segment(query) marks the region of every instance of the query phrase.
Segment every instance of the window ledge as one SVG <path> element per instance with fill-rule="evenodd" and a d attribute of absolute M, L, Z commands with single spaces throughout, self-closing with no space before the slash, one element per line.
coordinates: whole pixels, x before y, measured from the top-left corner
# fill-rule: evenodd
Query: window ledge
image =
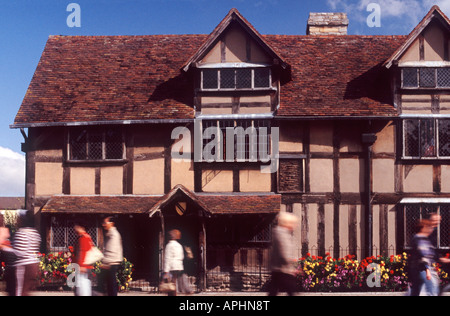
<path fill-rule="evenodd" d="M 67 160 L 65 161 L 69 164 L 77 165 L 77 164 L 81 165 L 92 164 L 124 164 L 128 162 L 130 160 L 126 159 L 110 159 L 106 160 Z"/>

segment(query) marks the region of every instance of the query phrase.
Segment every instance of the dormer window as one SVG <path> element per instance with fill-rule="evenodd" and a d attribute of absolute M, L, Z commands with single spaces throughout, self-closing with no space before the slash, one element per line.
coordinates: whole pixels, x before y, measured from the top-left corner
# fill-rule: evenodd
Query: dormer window
<path fill-rule="evenodd" d="M 450 88 L 450 67 L 445 67 L 406 67 L 402 69 L 402 88 L 410 89 L 425 88 L 423 89 L 444 88 Z"/>
<path fill-rule="evenodd" d="M 201 70 L 201 89 L 204 90 L 218 91 L 223 90 L 262 90 L 271 88 L 272 81 L 271 76 L 271 69 L 267 67 L 249 68 L 245 67 L 237 68 L 231 68 L 225 67 L 223 68 L 206 68 Z"/>

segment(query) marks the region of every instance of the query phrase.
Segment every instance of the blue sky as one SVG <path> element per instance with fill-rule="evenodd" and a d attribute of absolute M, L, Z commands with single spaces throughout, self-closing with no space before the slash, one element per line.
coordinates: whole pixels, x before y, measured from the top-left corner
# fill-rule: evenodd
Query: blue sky
<path fill-rule="evenodd" d="M 23 140 L 19 130 L 12 130 L 8 127 L 13 121 L 32 77 L 47 39 L 49 35 L 134 35 L 157 34 L 209 34 L 231 8 L 236 7 L 255 27 L 261 34 L 305 34 L 307 20 L 309 12 L 346 12 L 350 18 L 349 34 L 374 35 L 399 34 L 408 34 L 434 4 L 438 4 L 446 14 L 450 15 L 450 0 L 253 0 L 38 0 L 0 0 L 0 107 L 2 115 L 0 117 L 0 195 L 10 195 L 23 194 L 21 182 L 13 189 L 1 179 L 5 177 L 6 168 L 11 174 L 11 166 L 4 160 L 8 158 L 15 159 L 18 166 L 23 165 L 23 160 L 20 156 L 20 144 Z M 366 11 L 368 3 L 378 3 L 381 9 L 381 28 L 369 28 L 365 20 L 370 13 Z M 65 10 L 71 2 L 79 4 L 81 8 L 81 28 L 69 28 L 65 21 L 70 13 Z M 19 171 L 17 179 L 23 178 L 23 172 Z"/>

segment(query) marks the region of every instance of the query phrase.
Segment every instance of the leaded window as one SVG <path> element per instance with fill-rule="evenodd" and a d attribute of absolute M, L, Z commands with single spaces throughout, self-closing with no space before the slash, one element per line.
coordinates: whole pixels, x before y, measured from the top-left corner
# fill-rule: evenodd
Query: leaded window
<path fill-rule="evenodd" d="M 446 119 L 435 119 L 427 118 L 425 119 L 407 119 L 403 121 L 403 157 L 406 158 L 422 159 L 433 158 L 441 158 L 450 159 L 450 139 L 449 134 L 450 120 Z"/>
<path fill-rule="evenodd" d="M 406 248 L 410 248 L 412 239 L 417 232 L 417 225 L 421 219 L 429 219 L 432 214 L 437 214 L 441 216 L 441 221 L 437 226 L 435 230 L 430 237 L 430 239 L 436 248 L 441 249 L 450 249 L 450 204 L 405 204 L 403 210 L 404 214 L 404 243 Z"/>
<path fill-rule="evenodd" d="M 431 67 L 413 68 L 408 67 L 402 69 L 402 88 L 450 88 L 450 68 L 446 67 L 442 67 L 438 68 Z"/>
<path fill-rule="evenodd" d="M 69 131 L 69 143 L 68 150 L 69 154 L 68 157 L 70 161 L 92 161 L 115 160 L 120 160 L 124 159 L 124 140 L 122 131 L 119 129 L 76 128 Z"/>
<path fill-rule="evenodd" d="M 207 161 L 248 162 L 256 162 L 262 160 L 267 160 L 270 155 L 270 136 L 271 130 L 270 121 L 264 120 L 202 120 L 203 142 L 203 158 Z M 205 157 L 206 153 L 212 157 Z"/>
<path fill-rule="evenodd" d="M 55 252 L 61 252 L 69 251 L 69 247 L 76 247 L 78 239 L 78 236 L 74 229 L 74 220 L 67 217 L 63 217 L 51 217 L 50 234 L 50 251 Z M 90 235 L 95 245 L 97 245 L 98 241 L 98 224 L 96 219 L 91 219 L 93 220 L 87 221 L 88 224 L 86 228 L 86 232 Z"/>
<path fill-rule="evenodd" d="M 263 89 L 271 88 L 271 73 L 270 68 L 222 68 L 218 69 L 202 69 L 201 74 L 201 90 L 243 90 Z"/>

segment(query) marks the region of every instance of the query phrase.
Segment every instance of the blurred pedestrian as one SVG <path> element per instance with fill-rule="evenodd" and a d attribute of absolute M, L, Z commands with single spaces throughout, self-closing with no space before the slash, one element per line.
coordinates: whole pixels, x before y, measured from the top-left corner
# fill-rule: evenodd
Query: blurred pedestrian
<path fill-rule="evenodd" d="M 92 296 L 91 270 L 93 269 L 93 265 L 86 263 L 86 256 L 93 246 L 93 242 L 91 237 L 86 231 L 86 226 L 83 221 L 79 220 L 74 223 L 74 229 L 78 236 L 78 240 L 77 244 L 75 248 L 75 262 L 79 265 L 80 269 L 79 274 L 76 279 L 75 290 L 75 296 Z"/>
<path fill-rule="evenodd" d="M 168 295 L 171 296 L 176 296 L 180 290 L 184 291 L 185 286 L 188 286 L 183 282 L 188 282 L 187 278 L 183 278 L 184 264 L 183 266 L 184 254 L 184 249 L 179 241 L 181 238 L 181 232 L 176 229 L 169 231 L 169 241 L 166 246 L 164 256 L 164 266 L 163 270 L 164 274 L 163 278 L 168 279 L 175 284 L 175 291 L 169 292 Z"/>
<path fill-rule="evenodd" d="M 35 287 L 38 273 L 39 263 L 38 255 L 40 247 L 41 238 L 38 232 L 34 227 L 34 212 L 24 210 L 19 213 L 19 229 L 16 233 L 11 247 L 4 245 L 0 246 L 1 250 L 11 253 L 15 256 L 14 266 L 15 270 L 15 296 L 28 296 Z"/>
<path fill-rule="evenodd" d="M 409 268 L 409 277 L 411 284 L 411 296 L 419 296 L 424 289 L 428 296 L 439 296 L 439 278 L 436 270 L 434 266 L 438 259 L 436 250 L 429 238 L 435 228 L 435 223 L 429 220 L 421 220 L 417 226 L 417 231 L 412 240 L 412 247 Z"/>
<path fill-rule="evenodd" d="M 4 276 L 4 280 L 6 283 L 6 291 L 9 296 L 15 296 L 15 269 L 14 265 L 15 257 L 13 252 L 4 251 L 0 251 L 1 257 L 0 262 L 4 262 L 5 266 Z M 11 248 L 12 246 L 10 239 L 10 229 L 7 227 L 0 227 L 0 250 L 2 249 L 1 247 L 3 246 L 7 248 Z"/>
<path fill-rule="evenodd" d="M 291 213 L 281 212 L 278 217 L 278 225 L 273 230 L 272 246 L 271 269 L 272 269 L 271 280 L 269 287 L 269 296 L 275 296 L 280 292 L 287 292 L 288 296 L 293 296 L 297 290 L 297 281 L 295 275 L 296 271 L 294 264 L 296 260 L 293 256 L 294 252 L 294 243 L 292 234 L 298 223 L 298 218 Z"/>
<path fill-rule="evenodd" d="M 116 227 L 116 218 L 111 216 L 105 218 L 102 225 L 106 233 L 105 237 L 104 250 L 103 252 L 104 256 L 101 267 L 102 271 L 102 276 L 106 290 L 106 294 L 109 296 L 117 296 L 118 292 L 118 286 L 117 282 L 116 275 L 121 264 L 123 260 L 123 249 L 122 240 L 121 236 Z"/>

